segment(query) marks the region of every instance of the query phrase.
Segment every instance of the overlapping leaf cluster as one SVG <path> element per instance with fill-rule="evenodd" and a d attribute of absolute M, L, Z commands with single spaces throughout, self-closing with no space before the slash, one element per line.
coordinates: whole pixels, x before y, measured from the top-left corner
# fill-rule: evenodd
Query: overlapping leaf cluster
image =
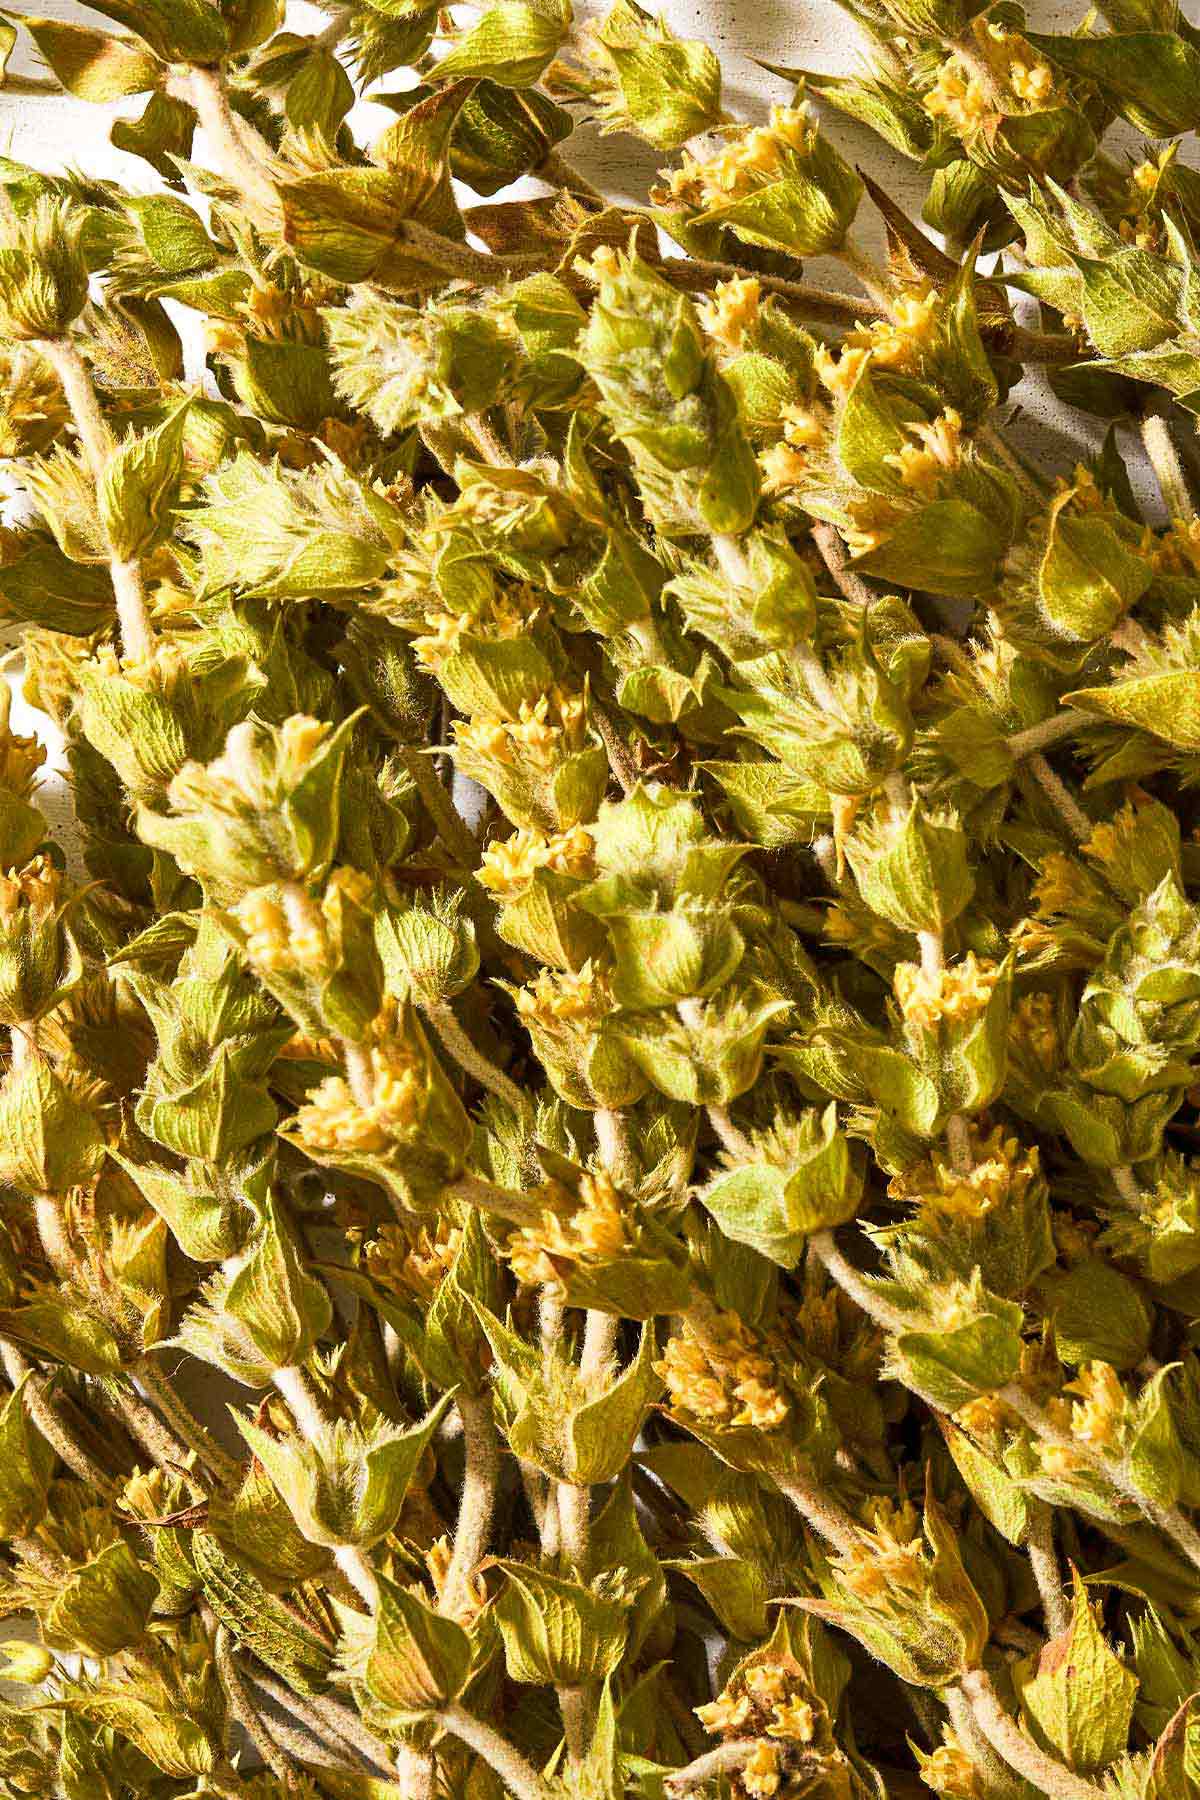
<path fill-rule="evenodd" d="M 0 162 L 0 441 L 10 498 L 0 550 L 0 610 L 21 628 L 24 694 L 62 733 L 85 870 L 78 878 L 36 802 L 44 752 L 0 713 L 0 1518 L 5 1657 L 0 1793 L 86 1799 L 643 1800 L 944 1795 L 959 1800 L 1195 1800 L 1200 1793 L 1200 1169 L 1195 1146 L 1200 1080 L 1200 530 L 1190 484 L 1200 392 L 1200 189 L 1185 152 L 1200 119 L 1200 34 L 1163 0 L 1114 0 L 1074 35 L 1036 34 L 1010 0 L 862 0 L 850 7 L 874 59 L 854 80 L 778 70 L 780 103 L 757 125 L 725 112 L 718 57 L 625 0 L 587 24 L 556 0 L 497 0 L 466 27 L 416 0 L 353 0 L 305 36 L 274 0 L 98 0 L 111 29 L 23 17 L 49 76 L 7 75 L 10 96 L 147 97 L 112 133 L 160 178 L 148 193 Z M 1031 467 L 1006 435 L 1012 389 L 1028 374 L 1110 430 L 1076 468 Z M 643 138 L 663 167 L 641 205 L 610 203 L 569 160 L 578 122 Z M 929 177 L 923 226 L 857 171 L 825 126 L 830 110 L 867 125 Z M 368 146 L 348 123 L 361 94 L 395 116 Z M 1163 503 L 1141 508 L 1127 467 L 1146 454 Z M 883 262 L 862 250 L 863 213 L 886 227 Z M 844 286 L 813 286 L 810 258 L 839 263 Z M 184 372 L 183 318 L 206 363 Z"/>

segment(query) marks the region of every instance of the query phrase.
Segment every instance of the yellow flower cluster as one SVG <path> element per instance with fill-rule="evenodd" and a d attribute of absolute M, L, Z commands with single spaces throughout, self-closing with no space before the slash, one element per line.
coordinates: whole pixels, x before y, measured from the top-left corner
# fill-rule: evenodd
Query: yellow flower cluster
<path fill-rule="evenodd" d="M 688 204 L 708 207 L 717 206 L 740 198 L 785 173 L 789 157 L 808 155 L 818 130 L 805 105 L 795 107 L 773 106 L 768 126 L 746 128 L 734 135 L 716 157 L 701 163 L 686 155 L 679 169 L 669 172 L 666 197 Z"/>
<path fill-rule="evenodd" d="M 783 439 L 765 449 L 759 458 L 767 491 L 778 493 L 801 485 L 810 472 L 810 452 L 827 441 L 832 419 L 826 409 L 819 405 L 786 404 L 781 412 Z"/>
<path fill-rule="evenodd" d="M 903 485 L 926 499 L 933 498 L 939 490 L 945 476 L 960 466 L 962 419 L 956 409 L 948 408 L 929 423 L 909 423 L 907 429 L 917 441 L 903 446 L 901 451 L 884 456 L 884 461 L 895 468 Z"/>
<path fill-rule="evenodd" d="M 337 1075 L 320 1083 L 294 1117 L 300 1143 L 316 1151 L 353 1151 L 376 1154 L 386 1149 L 389 1143 L 405 1136 L 419 1124 L 422 1114 L 423 1085 L 417 1067 L 404 1059 L 397 1044 L 370 1050 L 371 1096 L 367 1104 L 359 1104 L 346 1079 Z"/>
<path fill-rule="evenodd" d="M 561 1292 L 562 1284 L 556 1258 L 569 1263 L 584 1262 L 601 1263 L 619 1257 L 629 1246 L 628 1229 L 620 1193 L 605 1170 L 581 1176 L 575 1208 L 568 1216 L 548 1206 L 537 1226 L 524 1227 L 510 1236 L 506 1250 L 516 1279 L 528 1285 L 544 1285 Z M 556 1198 L 571 1199 L 558 1184 L 550 1184 Z"/>
<path fill-rule="evenodd" d="M 761 283 L 753 277 L 738 277 L 716 285 L 711 298 L 699 305 L 699 317 L 705 331 L 729 351 L 738 351 L 743 347 L 747 336 L 759 322 L 761 310 Z"/>
<path fill-rule="evenodd" d="M 111 645 L 101 645 L 94 654 L 93 664 L 102 674 L 123 679 L 145 690 L 169 695 L 188 676 L 188 668 L 181 646 L 161 638 L 143 657 L 120 657 Z"/>
<path fill-rule="evenodd" d="M 922 1215 L 951 1221 L 977 1219 L 1010 1202 L 1019 1202 L 1040 1175 L 1038 1147 L 1025 1147 L 998 1126 L 986 1134 L 970 1126 L 971 1168 L 962 1171 L 936 1150 L 928 1158 L 893 1178 L 889 1186 L 890 1197 L 915 1204 Z"/>
<path fill-rule="evenodd" d="M 596 1021 L 604 1017 L 611 1008 L 611 995 L 607 981 L 589 960 L 579 971 L 542 970 L 531 984 L 516 994 L 517 1012 L 526 1022 L 540 1024 L 581 1021 Z"/>
<path fill-rule="evenodd" d="M 1081 1368 L 1074 1380 L 1065 1386 L 1064 1393 L 1079 1397 L 1072 1403 L 1057 1395 L 1047 1403 L 1046 1409 L 1058 1429 L 1069 1434 L 1082 1447 L 1095 1451 L 1119 1450 L 1126 1424 L 1127 1402 L 1117 1371 L 1107 1362 L 1093 1361 Z M 1050 1475 L 1070 1475 L 1078 1469 L 1083 1459 L 1075 1454 L 1070 1445 L 1040 1442 L 1037 1447 L 1043 1468 Z"/>
<path fill-rule="evenodd" d="M 919 1031 L 934 1031 L 940 1023 L 965 1024 L 982 1012 L 987 1005 L 1000 973 L 996 965 L 978 960 L 972 951 L 960 963 L 936 970 L 927 970 L 916 964 L 898 964 L 895 974 L 895 991 L 905 1022 Z"/>
<path fill-rule="evenodd" d="M 22 868 L 0 873 L 0 924 L 11 925 L 20 911 L 26 910 L 41 919 L 53 912 L 58 903 L 60 883 L 59 870 L 46 855 L 38 855 Z"/>
<path fill-rule="evenodd" d="M 434 1224 L 422 1224 L 411 1232 L 391 1223 L 382 1225 L 377 1234 L 364 1248 L 364 1262 L 367 1273 L 382 1287 L 396 1295 L 411 1295 L 424 1305 L 433 1299 L 457 1258 L 462 1242 L 462 1229 L 449 1221 L 444 1214 L 439 1214 Z"/>
<path fill-rule="evenodd" d="M 529 631 L 539 609 L 536 594 L 526 583 L 493 597 L 486 611 L 478 614 L 435 611 L 427 616 L 425 633 L 411 639 L 411 649 L 422 667 L 435 674 L 459 650 L 463 636 L 471 635 L 494 640 L 512 640 Z"/>
<path fill-rule="evenodd" d="M 1192 577 L 1200 575 L 1200 518 L 1188 521 L 1175 520 L 1168 529 L 1156 542 L 1153 558 L 1155 568 L 1158 572 Z"/>
<path fill-rule="evenodd" d="M 246 955 L 252 965 L 264 972 L 289 971 L 318 975 L 332 968 L 337 958 L 328 930 L 341 903 L 347 899 L 365 908 L 371 902 L 372 888 L 369 879 L 358 870 L 343 868 L 333 871 L 318 906 L 289 909 L 285 895 L 270 886 L 252 890 L 232 907 L 233 914 L 247 934 Z"/>
<path fill-rule="evenodd" d="M 592 873 L 593 838 L 583 826 L 577 826 L 549 838 L 532 828 L 521 828 L 508 838 L 493 843 L 484 851 L 478 875 L 480 883 L 502 900 L 512 899 L 523 893 L 539 870 L 548 869 L 555 873 L 585 878 Z"/>
<path fill-rule="evenodd" d="M 752 1796 L 769 1796 L 778 1792 L 786 1775 L 786 1747 L 812 1745 L 817 1721 L 813 1706 L 806 1695 L 804 1677 L 797 1664 L 768 1658 L 740 1668 L 715 1700 L 694 1710 L 707 1731 L 730 1738 L 756 1738 L 760 1740 L 740 1771 L 743 1788 Z"/>
<path fill-rule="evenodd" d="M 861 1529 L 860 1542 L 841 1552 L 832 1561 L 842 1584 L 859 1598 L 871 1601 L 895 1591 L 919 1595 L 924 1591 L 928 1572 L 919 1518 L 910 1501 L 895 1503 L 884 1496 L 867 1504 L 867 1525 Z"/>
<path fill-rule="evenodd" d="M 925 110 L 936 119 L 945 119 L 952 129 L 964 135 L 977 131 L 994 109 L 987 84 L 977 75 L 966 73 L 957 56 L 951 55 L 939 67 L 934 85 L 923 99 Z"/>
<path fill-rule="evenodd" d="M 918 1750 L 921 1779 L 932 1791 L 948 1800 L 980 1800 L 985 1790 L 979 1771 L 950 1728 L 943 1726 L 943 1742 L 931 1754 L 923 1754 Z"/>
<path fill-rule="evenodd" d="M 745 1323 L 733 1313 L 724 1313 L 702 1335 L 691 1321 L 685 1320 L 681 1332 L 672 1336 L 656 1369 L 666 1384 L 672 1405 L 712 1425 L 733 1427 L 748 1426 L 767 1432 L 783 1424 L 791 1405 L 775 1384 L 777 1370 Z"/>
<path fill-rule="evenodd" d="M 778 1793 L 781 1783 L 780 1755 L 776 1746 L 763 1742 L 757 1746 L 743 1766 L 741 1772 L 742 1784 L 747 1794 L 753 1796 L 755 1800 L 766 1800 Z"/>
<path fill-rule="evenodd" d="M 521 701 L 515 721 L 489 715 L 455 723 L 456 744 L 464 751 L 509 767 L 525 759 L 544 772 L 553 769 L 562 756 L 581 745 L 586 713 L 585 696 L 556 689 L 534 701 Z"/>

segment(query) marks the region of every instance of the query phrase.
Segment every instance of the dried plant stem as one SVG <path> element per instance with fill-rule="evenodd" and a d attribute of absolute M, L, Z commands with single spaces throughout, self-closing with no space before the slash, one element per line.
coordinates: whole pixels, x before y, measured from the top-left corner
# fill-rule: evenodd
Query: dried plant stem
<path fill-rule="evenodd" d="M 53 366 L 64 392 L 86 460 L 96 485 L 102 484 L 114 447 L 89 371 L 74 343 L 65 338 L 39 340 L 37 347 Z M 109 570 L 113 586 L 123 655 L 132 662 L 146 659 L 155 647 L 139 562 L 110 553 Z"/>
<path fill-rule="evenodd" d="M 480 1085 L 496 1095 L 518 1117 L 526 1115 L 531 1111 L 530 1100 L 510 1077 L 489 1060 L 475 1045 L 458 1020 L 451 1006 L 445 1002 L 428 1002 L 422 1007 L 447 1053 Z"/>
<path fill-rule="evenodd" d="M 131 1435 L 160 1467 L 187 1468 L 189 1448 L 157 1416 L 136 1391 L 125 1376 L 101 1380 L 100 1385 L 108 1395 Z"/>
<path fill-rule="evenodd" d="M 813 1234 L 809 1241 L 813 1250 L 835 1282 L 878 1324 L 885 1330 L 898 1333 L 912 1329 L 920 1323 L 880 1296 L 868 1279 L 849 1262 L 837 1246 L 832 1231 L 827 1229 Z"/>
<path fill-rule="evenodd" d="M 811 536 L 835 584 L 846 599 L 863 606 L 872 605 L 875 596 L 865 580 L 850 567 L 850 560 L 836 528 L 827 522 L 812 526 Z"/>
<path fill-rule="evenodd" d="M 467 869 L 477 868 L 480 858 L 480 848 L 465 822 L 456 810 L 428 755 L 410 746 L 402 746 L 399 752 L 401 762 L 414 783 L 420 800 L 449 855 Z"/>
<path fill-rule="evenodd" d="M 457 1704 L 451 1704 L 439 1710 L 437 1717 L 443 1727 L 483 1758 L 504 1783 L 516 1800 L 549 1800 L 549 1790 L 535 1770 L 493 1726 L 467 1712 Z"/>
<path fill-rule="evenodd" d="M 442 1610 L 453 1613 L 456 1607 L 469 1598 L 472 1579 L 489 1546 L 500 1471 L 500 1450 L 490 1394 L 479 1396 L 460 1392 L 457 1402 L 463 1428 L 465 1467 L 452 1555 L 443 1593 Z"/>
<path fill-rule="evenodd" d="M 279 198 L 275 185 L 252 146 L 258 136 L 234 114 L 223 75 L 217 68 L 195 67 L 169 82 L 167 90 L 193 107 L 205 134 L 220 172 L 249 201 L 273 220 L 279 213 Z"/>
<path fill-rule="evenodd" d="M 1168 421 L 1161 413 L 1153 412 L 1142 417 L 1140 428 L 1142 443 L 1158 484 L 1168 516 L 1172 520 L 1188 522 L 1197 516 L 1186 471 L 1171 434 Z"/>
<path fill-rule="evenodd" d="M 66 1230 L 63 1202 L 57 1195 L 39 1195 L 34 1203 L 34 1215 L 39 1238 L 50 1265 L 60 1277 L 68 1275 L 76 1262 Z"/>
<path fill-rule="evenodd" d="M 1055 1548 L 1052 1510 L 1046 1503 L 1031 1496 L 1026 1504 L 1028 1521 L 1025 1544 L 1034 1577 L 1045 1611 L 1049 1636 L 1056 1636 L 1068 1629 L 1071 1621 L 1071 1609 L 1063 1587 L 1062 1576 Z"/>
<path fill-rule="evenodd" d="M 733 1774 L 741 1769 L 759 1746 L 760 1740 L 751 1738 L 726 1742 L 698 1757 L 691 1763 L 667 1777 L 663 1784 L 666 1793 L 672 1797 L 686 1795 L 724 1775 Z"/>
<path fill-rule="evenodd" d="M 254 1748 L 271 1771 L 289 1786 L 295 1773 L 292 1763 L 271 1735 L 259 1714 L 245 1686 L 233 1655 L 233 1641 L 226 1627 L 217 1624 L 214 1636 L 214 1661 L 231 1716 L 241 1725 Z"/>
<path fill-rule="evenodd" d="M 249 1671 L 253 1684 L 279 1705 L 290 1711 L 317 1735 L 331 1741 L 334 1749 L 343 1744 L 355 1755 L 385 1772 L 391 1768 L 391 1755 L 387 1745 L 371 1734 L 354 1711 L 331 1697 L 323 1695 L 303 1696 L 295 1693 L 268 1671 L 256 1664 Z"/>
<path fill-rule="evenodd" d="M 209 1430 L 195 1416 L 170 1381 L 147 1355 L 135 1365 L 131 1373 L 144 1389 L 153 1405 L 176 1434 L 222 1484 L 237 1486 L 244 1477 L 244 1466 L 219 1445 Z"/>
<path fill-rule="evenodd" d="M 814 1531 L 842 1553 L 847 1553 L 861 1545 L 861 1535 L 852 1515 L 817 1483 L 800 1473 L 792 1473 L 785 1477 L 776 1476 L 776 1484 Z"/>
<path fill-rule="evenodd" d="M 33 1366 L 10 1340 L 0 1338 L 0 1359 L 7 1377 L 14 1387 L 27 1375 L 33 1375 L 25 1389 L 25 1399 L 30 1415 L 38 1429 L 66 1466 L 82 1481 L 90 1485 L 103 1497 L 110 1499 L 116 1494 L 116 1483 L 75 1437 L 46 1393 L 46 1379 L 34 1370 Z"/>
<path fill-rule="evenodd" d="M 1105 1790 L 1079 1777 L 1042 1751 L 1019 1728 L 1001 1706 L 989 1677 L 982 1669 L 975 1669 L 964 1675 L 960 1684 L 982 1733 L 1007 1764 L 1050 1800 L 1105 1800 Z"/>
<path fill-rule="evenodd" d="M 1043 754 L 1037 752 L 1027 757 L 1025 765 L 1058 811 L 1072 837 L 1081 845 L 1089 841 L 1093 832 L 1092 822 Z"/>
<path fill-rule="evenodd" d="M 987 1780 L 989 1793 L 994 1789 L 1002 1800 L 1020 1800 L 1025 1790 L 1008 1765 L 998 1754 L 982 1731 L 969 1701 L 959 1688 L 952 1687 L 943 1694 L 954 1732 L 961 1746 L 979 1767 Z"/>
<path fill-rule="evenodd" d="M 1009 737 L 1007 741 L 1007 748 L 1015 760 L 1043 751 L 1080 730 L 1087 722 L 1087 716 L 1071 708 Z"/>

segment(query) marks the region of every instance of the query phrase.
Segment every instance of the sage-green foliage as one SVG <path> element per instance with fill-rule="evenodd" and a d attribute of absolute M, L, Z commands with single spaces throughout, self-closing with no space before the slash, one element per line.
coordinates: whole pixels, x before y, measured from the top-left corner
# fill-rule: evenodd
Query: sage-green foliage
<path fill-rule="evenodd" d="M 732 117 L 717 55 L 628 0 L 584 25 L 565 0 L 493 0 L 463 24 L 417 0 L 353 0 L 305 34 L 274 0 L 96 0 L 97 25 L 24 17 L 47 76 L 7 75 L 11 98 L 142 99 L 111 135 L 149 166 L 138 192 L 0 161 L 0 453 L 14 501 L 0 544 L 0 614 L 20 628 L 25 698 L 62 732 L 84 868 L 69 862 L 36 802 L 43 753 L 0 706 L 0 1615 L 0 1794 L 84 1800 L 674 1800 L 911 1800 L 1200 1800 L 1200 1160 L 1200 532 L 1190 486 L 1200 402 L 1200 182 L 1187 157 L 1200 117 L 1200 32 L 1164 0 L 1112 0 L 1071 34 L 1027 31 L 1020 7 L 953 0 L 845 0 L 867 52 L 853 79 L 783 69 L 767 121 Z M 1008 439 L 1008 398 L 1030 368 L 1108 435 L 1077 467 L 1030 465 Z M 664 168 L 639 204 L 611 203 L 573 167 L 578 121 L 639 138 Z M 838 149 L 839 114 L 869 127 L 927 178 L 920 223 Z M 185 380 L 179 319 L 204 334 L 205 381 Z M 373 144 L 351 129 L 359 96 L 393 115 Z"/>

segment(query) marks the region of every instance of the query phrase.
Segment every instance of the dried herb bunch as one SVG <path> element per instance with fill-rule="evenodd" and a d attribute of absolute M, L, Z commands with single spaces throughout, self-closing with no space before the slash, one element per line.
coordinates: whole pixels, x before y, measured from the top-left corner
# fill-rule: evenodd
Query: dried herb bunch
<path fill-rule="evenodd" d="M 52 77 L 9 76 L 12 93 L 148 98 L 112 135 L 152 166 L 145 193 L 0 162 L 0 434 L 12 504 L 0 544 L 0 609 L 23 627 L 24 693 L 63 733 L 87 876 L 76 880 L 36 801 L 42 750 L 0 710 L 0 1532 L 4 1653 L 0 1793 L 84 1800 L 250 1799 L 817 1800 L 1195 1800 L 1200 1793 L 1200 1159 L 1200 525 L 1190 499 L 1188 415 L 1200 410 L 1200 179 L 1175 154 L 1200 121 L 1200 37 L 1167 0 L 1112 0 L 1075 36 L 1035 35 L 1010 0 L 846 0 L 874 61 L 853 81 L 784 70 L 767 124 L 729 117 L 716 56 L 625 0 L 588 25 L 555 0 L 499 0 L 464 29 L 419 0 L 351 0 L 312 36 L 286 29 L 280 0 L 94 0 L 117 30 L 23 18 Z M 1005 437 L 1010 389 L 1035 364 L 1063 400 L 1111 425 L 1099 455 L 1066 472 L 1030 467 Z M 642 205 L 610 204 L 566 155 L 578 120 L 642 137 L 663 169 Z M 923 226 L 857 172 L 825 130 L 830 109 L 867 123 L 929 178 Z M 1118 445 L 1148 453 L 1164 505 L 1141 512 Z M 395 115 L 368 148 L 346 123 L 364 93 Z M 202 315 L 206 368 L 185 377 L 179 320 Z M 1100 147 L 1119 120 L 1155 141 L 1141 153 Z M 887 228 L 883 262 L 853 234 L 872 209 Z M 808 258 L 842 265 L 841 286 L 811 285 Z M 525 174 L 544 197 L 502 197 Z"/>

